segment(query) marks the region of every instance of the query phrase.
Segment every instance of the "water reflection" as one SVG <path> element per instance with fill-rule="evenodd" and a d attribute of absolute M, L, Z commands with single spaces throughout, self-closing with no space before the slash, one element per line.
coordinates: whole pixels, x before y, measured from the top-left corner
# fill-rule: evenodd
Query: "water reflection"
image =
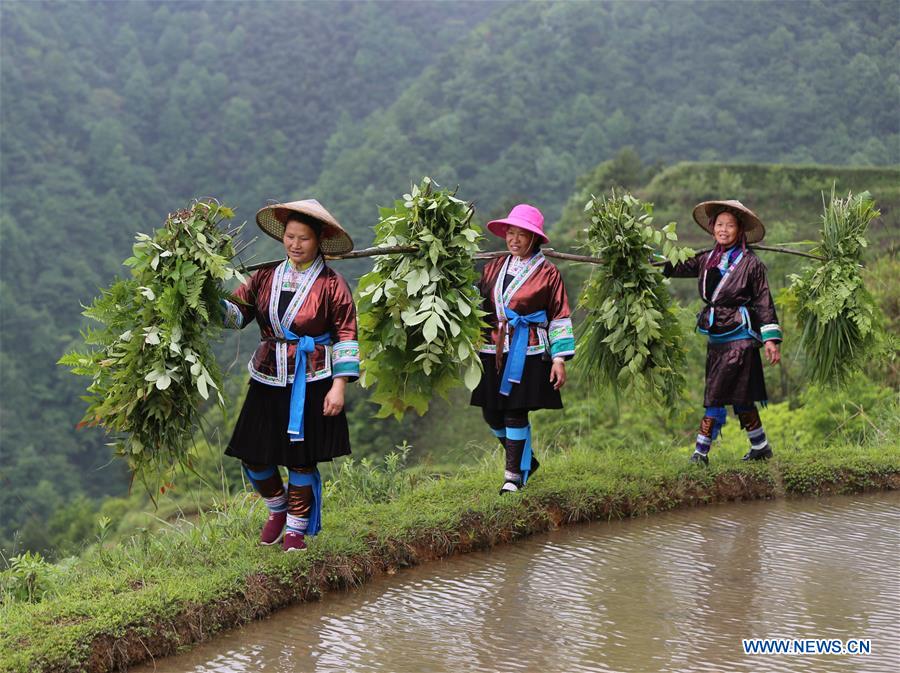
<path fill-rule="evenodd" d="M 861 497 L 753 503 L 686 510 L 639 520 L 567 528 L 526 542 L 405 571 L 349 593 L 329 595 L 323 602 L 296 607 L 204 645 L 184 656 L 158 661 L 156 670 L 202 673 L 281 672 L 564 671 L 878 671 L 895 671 L 900 657 L 900 492 Z M 872 638 L 872 656 L 743 656 L 741 637 Z"/>

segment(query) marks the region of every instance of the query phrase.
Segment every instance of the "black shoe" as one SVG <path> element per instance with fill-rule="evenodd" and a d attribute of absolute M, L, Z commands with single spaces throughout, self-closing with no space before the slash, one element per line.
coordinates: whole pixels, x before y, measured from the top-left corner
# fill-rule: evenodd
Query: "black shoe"
<path fill-rule="evenodd" d="M 768 460 L 773 456 L 773 452 L 770 446 L 768 445 L 761 449 L 752 449 L 742 457 L 742 461 Z"/>
<path fill-rule="evenodd" d="M 503 495 L 507 493 L 513 493 L 519 491 L 521 488 L 521 484 L 514 481 L 506 480 L 499 490 L 499 495 Z"/>
<path fill-rule="evenodd" d="M 709 462 L 708 455 L 695 451 L 691 456 L 689 460 L 692 463 L 701 464 L 708 467 Z"/>
<path fill-rule="evenodd" d="M 529 479 L 534 476 L 534 475 L 540 466 L 539 462 L 533 455 L 531 459 L 531 464 L 529 472 Z"/>

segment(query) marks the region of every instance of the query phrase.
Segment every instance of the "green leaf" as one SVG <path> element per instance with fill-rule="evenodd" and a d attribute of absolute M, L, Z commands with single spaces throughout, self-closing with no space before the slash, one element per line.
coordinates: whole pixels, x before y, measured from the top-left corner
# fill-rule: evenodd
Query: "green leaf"
<path fill-rule="evenodd" d="M 438 329 L 441 323 L 441 319 L 436 313 L 432 313 L 425 322 L 422 333 L 427 343 L 433 342 L 436 338 Z"/>
<path fill-rule="evenodd" d="M 465 372 L 464 381 L 466 388 L 471 391 L 475 389 L 481 380 L 482 370 L 480 365 L 480 361 L 476 360 L 469 365 Z"/>

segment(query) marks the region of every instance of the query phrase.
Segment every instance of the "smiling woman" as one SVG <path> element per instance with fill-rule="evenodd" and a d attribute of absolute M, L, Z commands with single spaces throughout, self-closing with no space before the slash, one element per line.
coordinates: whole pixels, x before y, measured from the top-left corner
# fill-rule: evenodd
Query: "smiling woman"
<path fill-rule="evenodd" d="M 543 230 L 543 214 L 528 203 L 515 206 L 506 218 L 489 222 L 487 226 L 492 233 L 505 239 L 509 254 L 493 260 L 485 266 L 478 287 L 483 297 L 488 326 L 481 352 L 483 374 L 471 397 L 471 404 L 482 408 L 483 417 L 506 451 L 506 465 L 501 493 L 515 492 L 522 488 L 539 465 L 532 452 L 528 411 L 562 408 L 560 390 L 566 382 L 566 361 L 574 355 L 575 344 L 566 290 L 558 269 L 544 257 L 539 247 L 549 241 Z"/>
<path fill-rule="evenodd" d="M 697 329 L 708 337 L 704 402 L 705 409 L 691 461 L 706 466 L 712 441 L 718 436 L 726 419 L 726 405 L 731 405 L 750 441 L 750 449 L 743 460 L 766 460 L 773 454 L 763 429 L 756 403 L 767 404 L 767 395 L 759 348 L 763 345 L 769 364 L 779 364 L 782 335 L 766 276 L 765 266 L 747 245 L 762 240 L 766 229 L 756 214 L 737 200 L 700 202 L 693 210 L 694 220 L 717 240 L 715 248 L 678 264 L 667 264 L 663 273 L 673 277 L 699 277 L 699 293 L 705 305 L 698 317 Z"/>
<path fill-rule="evenodd" d="M 714 227 L 714 236 L 716 243 L 724 248 L 729 248 L 735 244 L 741 231 L 740 223 L 735 215 L 725 210 L 716 217 Z"/>
<path fill-rule="evenodd" d="M 293 213 L 286 220 L 283 242 L 287 255 L 293 267 L 298 268 L 311 263 L 317 255 L 319 250 L 319 240 L 321 236 L 322 225 L 310 220 L 304 221 L 299 214 Z"/>
<path fill-rule="evenodd" d="M 273 545 L 282 540 L 285 551 L 305 549 L 305 536 L 318 533 L 321 519 L 321 482 L 316 464 L 350 453 L 349 431 L 344 409 L 344 391 L 347 380 L 356 380 L 359 375 L 356 311 L 350 291 L 342 277 L 325 265 L 323 251 L 338 255 L 353 249 L 350 237 L 333 216 L 314 199 L 265 207 L 256 215 L 259 228 L 283 243 L 287 258 L 278 265 L 259 270 L 226 303 L 229 326 L 242 328 L 255 319 L 260 326 L 261 340 L 248 366 L 251 378 L 248 392 L 225 454 L 241 459 L 247 478 L 266 503 L 270 514 L 259 539 L 262 545 Z M 279 466 L 288 467 L 288 487 L 283 484 Z"/>

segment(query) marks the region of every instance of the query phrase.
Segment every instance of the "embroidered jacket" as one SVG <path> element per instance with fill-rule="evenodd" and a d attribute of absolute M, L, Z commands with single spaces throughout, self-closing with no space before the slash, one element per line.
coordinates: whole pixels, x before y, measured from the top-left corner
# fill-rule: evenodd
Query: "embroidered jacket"
<path fill-rule="evenodd" d="M 699 281 L 699 293 L 705 304 L 698 317 L 697 326 L 700 331 L 713 335 L 726 335 L 743 327 L 749 329 L 753 337 L 760 341 L 781 341 L 783 337 L 778 321 L 775 307 L 767 281 L 765 264 L 749 249 L 739 255 L 723 275 L 719 269 L 706 269 L 706 260 L 711 253 L 703 253 L 676 265 L 667 264 L 663 271 L 666 276 L 677 277 L 697 277 Z"/>
<path fill-rule="evenodd" d="M 355 306 L 349 289 L 343 278 L 324 263 L 320 255 L 307 270 L 297 272 L 292 270 L 287 259 L 277 266 L 258 270 L 232 295 L 234 300 L 226 302 L 225 326 L 243 328 L 255 319 L 259 326 L 261 339 L 248 365 L 251 377 L 259 382 L 282 387 L 293 381 L 296 344 L 287 342 L 283 327 L 287 326 L 295 335 L 315 337 L 330 333 L 332 345 L 317 345 L 307 359 L 306 381 L 313 381 L 332 377 L 347 377 L 353 380 L 359 377 L 359 355 Z M 278 318 L 282 287 L 294 292 L 280 322 Z"/>
<path fill-rule="evenodd" d="M 529 326 L 528 356 L 546 353 L 553 357 L 571 358 L 575 352 L 575 342 L 567 295 L 562 278 L 557 268 L 539 252 L 521 264 L 516 264 L 512 255 L 491 260 L 483 269 L 478 288 L 484 298 L 483 310 L 489 313 L 485 318 L 490 327 L 490 333 L 485 334 L 486 343 L 479 352 L 496 354 L 500 335 L 499 323 L 507 320 L 503 307 L 507 306 L 521 315 L 543 310 L 547 313 L 548 323 Z M 502 347 L 504 352 L 508 352 L 512 330 L 507 330 Z M 510 283 L 505 282 L 506 276 L 511 267 L 517 267 Z"/>

